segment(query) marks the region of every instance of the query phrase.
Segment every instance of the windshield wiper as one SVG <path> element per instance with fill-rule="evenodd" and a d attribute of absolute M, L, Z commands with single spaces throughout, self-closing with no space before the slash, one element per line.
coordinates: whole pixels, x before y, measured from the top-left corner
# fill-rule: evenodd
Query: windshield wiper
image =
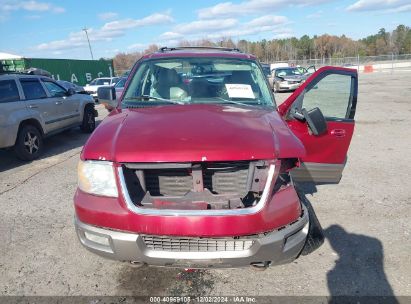
<path fill-rule="evenodd" d="M 159 97 L 152 96 L 148 95 L 142 95 L 140 96 L 136 96 L 124 98 L 125 101 L 130 100 L 151 100 L 149 99 L 155 100 L 167 102 L 175 104 L 184 105 L 185 103 L 180 101 L 172 100 Z"/>
<path fill-rule="evenodd" d="M 220 97 L 216 97 L 220 100 L 224 102 L 240 105 L 245 106 L 254 106 L 254 107 L 259 105 L 261 104 L 257 104 L 253 105 L 239 102 L 231 100 L 228 100 Z"/>

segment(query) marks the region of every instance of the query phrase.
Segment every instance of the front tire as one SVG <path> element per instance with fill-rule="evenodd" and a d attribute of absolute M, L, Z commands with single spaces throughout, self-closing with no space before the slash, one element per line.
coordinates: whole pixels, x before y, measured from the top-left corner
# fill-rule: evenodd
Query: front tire
<path fill-rule="evenodd" d="M 307 199 L 303 193 L 299 192 L 298 194 L 302 203 L 305 205 L 308 211 L 309 219 L 309 228 L 307 236 L 306 242 L 300 254 L 304 256 L 311 253 L 320 247 L 324 242 L 324 233 L 321 225 L 309 200 Z"/>
<path fill-rule="evenodd" d="M 85 133 L 90 133 L 94 131 L 96 124 L 95 120 L 94 107 L 92 106 L 87 105 L 85 108 L 83 118 L 83 119 L 80 129 Z"/>
<path fill-rule="evenodd" d="M 22 160 L 29 161 L 36 159 L 42 154 L 43 150 L 43 140 L 42 135 L 38 128 L 32 125 L 24 125 L 19 131 L 14 149 L 15 152 L 18 158 Z"/>

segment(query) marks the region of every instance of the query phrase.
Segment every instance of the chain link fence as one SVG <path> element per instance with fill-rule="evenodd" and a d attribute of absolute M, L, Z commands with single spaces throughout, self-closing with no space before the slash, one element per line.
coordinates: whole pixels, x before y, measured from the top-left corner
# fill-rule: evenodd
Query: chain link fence
<path fill-rule="evenodd" d="M 291 60 L 268 62 L 270 61 L 264 61 L 267 63 L 282 63 L 286 62 L 290 65 L 297 66 L 303 66 L 305 67 L 314 66 L 317 68 L 324 66 L 339 66 L 356 68 L 363 71 L 365 66 L 372 66 L 372 69 L 377 71 L 390 69 L 394 70 L 399 69 L 407 69 L 411 70 L 411 54 L 395 55 L 397 54 L 389 54 L 391 55 L 367 56 L 345 57 L 335 58 L 331 57 L 327 58 L 326 57 L 318 59 L 309 59 Z"/>

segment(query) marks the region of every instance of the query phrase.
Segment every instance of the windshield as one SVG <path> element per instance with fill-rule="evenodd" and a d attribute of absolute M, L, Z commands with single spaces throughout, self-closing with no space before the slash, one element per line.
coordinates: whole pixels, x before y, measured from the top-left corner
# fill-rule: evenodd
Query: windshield
<path fill-rule="evenodd" d="M 125 85 L 127 78 L 122 78 L 116 83 L 115 87 L 118 88 L 123 88 Z"/>
<path fill-rule="evenodd" d="M 277 69 L 275 72 L 275 76 L 283 77 L 286 76 L 291 76 L 302 75 L 302 73 L 296 68 L 288 68 L 284 69 Z"/>
<path fill-rule="evenodd" d="M 89 84 L 92 85 L 109 85 L 110 83 L 110 79 L 108 78 L 97 78 L 99 79 L 95 79 Z"/>
<path fill-rule="evenodd" d="M 273 106 L 274 102 L 261 69 L 255 61 L 224 58 L 205 58 L 177 58 L 148 60 L 140 64 L 132 78 L 123 99 L 123 104 L 127 105 L 131 103 L 151 104 L 166 103 L 191 104 L 196 103 L 219 104 L 231 103 L 254 106 Z"/>

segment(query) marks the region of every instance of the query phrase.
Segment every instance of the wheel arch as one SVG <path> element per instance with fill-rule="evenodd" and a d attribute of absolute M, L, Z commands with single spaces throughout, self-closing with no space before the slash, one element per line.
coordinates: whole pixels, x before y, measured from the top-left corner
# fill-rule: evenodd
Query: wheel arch
<path fill-rule="evenodd" d="M 83 120 L 84 114 L 85 111 L 87 107 L 89 107 L 93 109 L 94 109 L 95 105 L 94 101 L 92 102 L 84 102 L 81 106 L 81 111 L 80 115 L 81 117 L 81 121 Z"/>
<path fill-rule="evenodd" d="M 37 119 L 33 118 L 27 118 L 29 119 L 22 120 L 19 125 L 18 132 L 20 132 L 21 128 L 26 125 L 32 125 L 36 127 L 40 132 L 43 137 L 45 134 L 44 130 L 41 124 Z"/>

